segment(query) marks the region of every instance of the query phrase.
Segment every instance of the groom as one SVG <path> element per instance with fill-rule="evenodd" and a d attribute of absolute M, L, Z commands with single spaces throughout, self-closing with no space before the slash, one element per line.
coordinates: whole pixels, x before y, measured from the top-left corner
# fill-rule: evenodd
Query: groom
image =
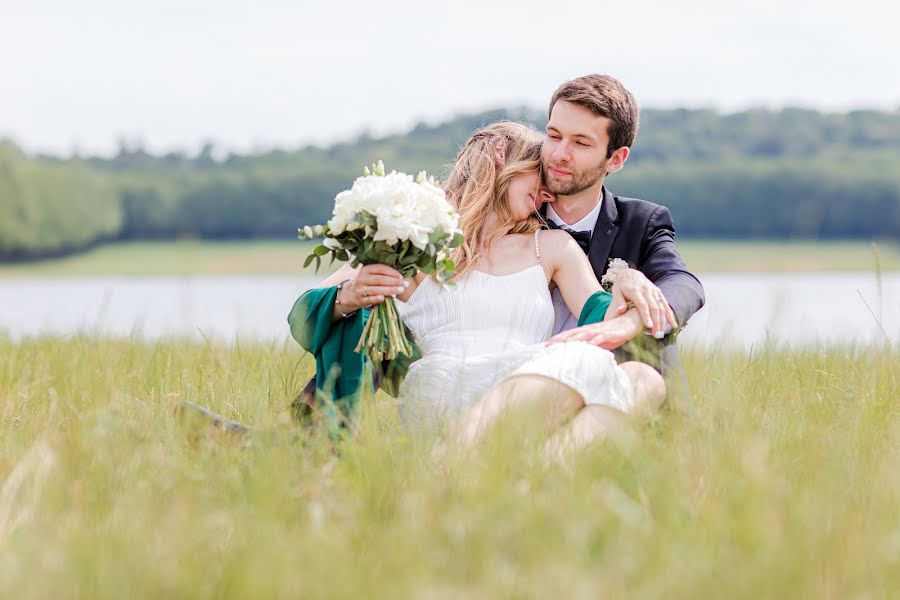
<path fill-rule="evenodd" d="M 577 327 L 577 317 L 570 314 L 564 303 L 554 298 L 559 307 L 554 341 L 582 340 L 610 349 L 616 348 L 620 359 L 635 359 L 649 364 L 661 372 L 666 379 L 670 391 L 685 384 L 681 361 L 672 335 L 666 335 L 675 327 L 683 327 L 691 316 L 704 305 L 704 290 L 698 279 L 688 271 L 675 246 L 673 220 L 667 208 L 647 201 L 616 196 L 604 186 L 607 176 L 623 168 L 638 130 L 639 109 L 633 96 L 619 81 L 607 75 L 593 74 L 562 83 L 552 97 L 542 154 L 545 187 L 556 197 L 543 206 L 549 226 L 567 229 L 585 250 L 599 281 L 605 274 L 611 259 L 623 259 L 632 268 L 617 274 L 617 290 L 614 304 L 622 314 L 632 304 L 638 309 L 631 326 L 612 328 L 605 322 Z M 622 345 L 635 338 L 646 351 L 634 356 L 635 344 Z M 638 337 L 645 327 L 653 335 Z"/>

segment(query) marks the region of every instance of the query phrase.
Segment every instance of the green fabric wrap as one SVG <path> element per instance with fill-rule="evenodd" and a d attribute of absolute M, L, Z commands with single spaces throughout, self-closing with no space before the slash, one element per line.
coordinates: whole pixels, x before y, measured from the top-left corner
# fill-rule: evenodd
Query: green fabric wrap
<path fill-rule="evenodd" d="M 373 397 L 375 389 L 370 358 L 355 351 L 371 311 L 361 309 L 349 317 L 333 322 L 333 309 L 338 291 L 337 286 L 326 288 L 315 288 L 306 292 L 296 300 L 287 319 L 292 337 L 305 349 L 315 357 L 317 398 L 319 405 L 324 408 L 328 416 L 345 421 L 352 417 L 361 396 Z M 413 355 L 385 362 L 381 367 L 382 375 L 380 379 L 381 389 L 395 398 L 399 392 L 400 383 L 413 362 L 422 356 L 418 348 L 413 343 Z"/>
<path fill-rule="evenodd" d="M 603 321 L 607 310 L 612 301 L 612 294 L 606 291 L 600 290 L 589 297 L 582 309 L 578 322 L 579 327 L 586 324 L 602 322 Z"/>

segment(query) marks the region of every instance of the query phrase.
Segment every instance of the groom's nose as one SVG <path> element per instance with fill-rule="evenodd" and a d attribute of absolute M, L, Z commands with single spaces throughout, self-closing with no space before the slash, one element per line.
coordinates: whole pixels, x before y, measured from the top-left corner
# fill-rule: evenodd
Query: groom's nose
<path fill-rule="evenodd" d="M 571 158 L 570 150 L 568 145 L 564 140 L 555 145 L 551 154 L 551 159 L 555 162 L 559 163 L 564 162 L 569 162 Z"/>

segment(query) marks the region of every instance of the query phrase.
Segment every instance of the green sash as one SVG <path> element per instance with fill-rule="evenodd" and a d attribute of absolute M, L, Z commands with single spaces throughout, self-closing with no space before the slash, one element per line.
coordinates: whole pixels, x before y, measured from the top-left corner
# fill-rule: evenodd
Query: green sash
<path fill-rule="evenodd" d="M 310 289 L 297 299 L 288 317 L 288 322 L 292 336 L 300 345 L 315 357 L 317 398 L 319 404 L 331 418 L 346 420 L 352 416 L 361 395 L 374 396 L 374 381 L 371 361 L 363 354 L 357 353 L 355 349 L 371 312 L 363 309 L 346 318 L 333 322 L 333 308 L 338 290 L 334 287 Z M 421 357 L 418 347 L 413 344 L 413 355 L 385 362 L 382 366 L 381 389 L 394 397 L 398 396 L 400 383 L 407 372 L 411 363 Z"/>

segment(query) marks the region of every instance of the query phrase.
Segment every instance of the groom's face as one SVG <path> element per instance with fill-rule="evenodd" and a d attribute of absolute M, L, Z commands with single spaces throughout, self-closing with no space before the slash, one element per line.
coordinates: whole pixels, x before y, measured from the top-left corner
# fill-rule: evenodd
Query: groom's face
<path fill-rule="evenodd" d="M 592 187 L 606 175 L 607 162 L 608 130 L 610 119 L 595 115 L 590 109 L 561 99 L 554 106 L 546 129 L 547 135 L 541 150 L 546 187 L 553 193 L 564 196 L 573 195 Z"/>

